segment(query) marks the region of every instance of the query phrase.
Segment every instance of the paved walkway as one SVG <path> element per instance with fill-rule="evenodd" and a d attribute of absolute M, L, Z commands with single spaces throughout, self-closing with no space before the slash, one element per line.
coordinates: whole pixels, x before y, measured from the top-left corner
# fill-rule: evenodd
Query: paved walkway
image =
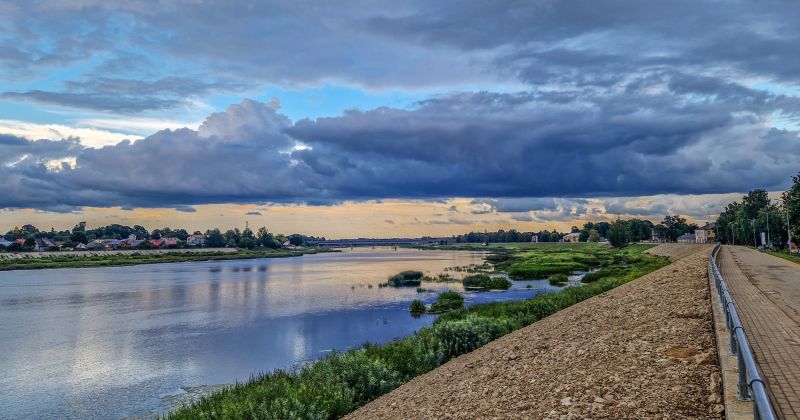
<path fill-rule="evenodd" d="M 800 418 L 800 314 L 800 265 L 761 253 L 748 248 L 724 246 L 718 258 L 722 275 L 729 284 L 730 290 L 757 361 L 767 382 L 774 405 L 782 418 L 789 419 Z"/>

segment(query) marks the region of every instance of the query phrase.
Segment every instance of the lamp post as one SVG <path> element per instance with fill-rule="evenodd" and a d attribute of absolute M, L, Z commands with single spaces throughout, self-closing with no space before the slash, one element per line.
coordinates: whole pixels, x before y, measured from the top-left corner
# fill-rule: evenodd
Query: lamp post
<path fill-rule="evenodd" d="M 787 246 L 789 255 L 791 255 L 791 233 L 789 221 L 789 212 L 788 205 L 786 205 L 786 213 L 787 233 Z"/>
<path fill-rule="evenodd" d="M 771 250 L 772 246 L 770 238 L 770 234 L 769 215 L 769 207 L 767 207 L 766 217 L 767 223 L 767 244 L 770 250 Z"/>
<path fill-rule="evenodd" d="M 754 247 L 758 248 L 757 241 L 757 239 L 755 227 L 755 219 L 751 219 L 752 229 L 753 227 L 754 243 Z"/>

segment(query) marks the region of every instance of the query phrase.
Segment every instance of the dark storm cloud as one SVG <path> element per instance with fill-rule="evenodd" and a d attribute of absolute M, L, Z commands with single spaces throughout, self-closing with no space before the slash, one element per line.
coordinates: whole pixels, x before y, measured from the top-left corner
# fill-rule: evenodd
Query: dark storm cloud
<path fill-rule="evenodd" d="M 0 184 L 8 193 L 0 196 L 0 207 L 110 206 L 149 207 L 234 202 L 302 202 L 317 205 L 364 199 L 439 199 L 443 197 L 497 197 L 471 212 L 541 212 L 533 217 L 576 217 L 587 213 L 586 203 L 557 201 L 547 197 L 625 197 L 642 195 L 722 193 L 760 187 L 779 190 L 800 167 L 800 142 L 797 130 L 800 102 L 791 88 L 800 84 L 800 5 L 783 1 L 670 2 L 610 1 L 550 2 L 390 2 L 319 3 L 298 7 L 295 2 L 167 2 L 154 9 L 148 2 L 82 2 L 24 2 L 0 4 L 0 26 L 10 37 L 0 40 L 0 65 L 9 79 L 29 77 L 11 69 L 27 68 L 33 76 L 57 66 L 97 60 L 98 66 L 55 89 L 20 89 L 3 97 L 119 112 L 174 108 L 197 96 L 274 84 L 304 86 L 329 83 L 375 88 L 415 89 L 505 85 L 504 92 L 454 92 L 422 100 L 409 110 L 389 107 L 348 111 L 341 116 L 291 122 L 271 105 L 247 101 L 209 117 L 198 130 L 161 131 L 145 139 L 97 149 L 81 147 L 75 140 L 52 142 L 0 137 Z M 76 167 L 63 159 L 75 158 Z"/>
<path fill-rule="evenodd" d="M 650 94 L 648 85 L 617 95 L 527 93 L 511 94 L 453 94 L 422 102 L 414 111 L 383 108 L 370 111 L 352 111 L 340 117 L 291 122 L 277 110 L 277 103 L 246 101 L 208 117 L 198 130 L 166 130 L 134 143 L 127 141 L 98 149 L 81 147 L 77 141 L 30 141 L 9 136 L 0 137 L 4 160 L 1 179 L 8 194 L 2 198 L 1 207 L 110 206 L 158 207 L 231 202 L 302 202 L 324 206 L 346 200 L 464 197 L 502 197 L 475 201 L 473 211 L 518 213 L 537 210 L 547 217 L 574 217 L 587 214 L 586 198 L 556 199 L 552 196 L 592 197 L 714 193 L 746 190 L 754 187 L 781 188 L 800 165 L 800 141 L 796 131 L 771 129 L 763 123 L 770 115 L 770 107 L 751 107 L 752 101 L 744 92 L 734 98 L 695 98 L 669 92 Z M 76 167 L 57 162 L 74 156 Z"/>

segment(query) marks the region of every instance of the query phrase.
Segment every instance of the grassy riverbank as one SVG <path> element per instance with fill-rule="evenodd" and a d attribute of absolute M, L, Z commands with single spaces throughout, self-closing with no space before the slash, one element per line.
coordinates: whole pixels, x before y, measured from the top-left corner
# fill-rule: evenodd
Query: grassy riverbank
<path fill-rule="evenodd" d="M 316 248 L 306 248 L 298 250 L 274 249 L 260 249 L 254 250 L 240 249 L 236 252 L 182 252 L 178 250 L 159 254 L 133 251 L 125 254 L 111 253 L 104 255 L 100 252 L 86 252 L 86 255 L 61 255 L 38 257 L 0 258 L 0 271 L 42 269 L 99 267 L 112 266 L 123 266 L 143 264 L 184 262 L 193 261 L 231 260 L 244 259 L 290 257 L 327 251 Z"/>
<path fill-rule="evenodd" d="M 582 256 L 587 248 L 590 255 L 604 254 L 598 261 L 625 267 L 608 276 L 586 285 L 543 294 L 529 300 L 478 305 L 449 312 L 439 317 L 432 326 L 423 328 L 413 335 L 382 345 L 366 344 L 361 348 L 334 355 L 290 371 L 278 371 L 256 376 L 246 383 L 233 386 L 194 405 L 178 409 L 166 417 L 175 419 L 258 418 L 333 418 L 340 417 L 417 376 L 433 369 L 454 357 L 471 351 L 505 334 L 528 325 L 562 309 L 609 290 L 668 264 L 667 258 L 648 255 L 643 252 L 650 246 L 633 245 L 623 250 L 614 250 L 594 244 L 570 247 Z M 542 255 L 512 248 L 502 264 L 525 263 Z"/>
<path fill-rule="evenodd" d="M 800 264 L 800 255 L 794 254 L 789 255 L 786 251 L 762 251 L 764 253 L 790 261 L 795 263 Z"/>

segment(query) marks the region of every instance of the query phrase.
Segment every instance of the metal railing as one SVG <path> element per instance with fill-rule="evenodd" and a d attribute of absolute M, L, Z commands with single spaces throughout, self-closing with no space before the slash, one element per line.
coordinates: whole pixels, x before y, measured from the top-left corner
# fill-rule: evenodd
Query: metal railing
<path fill-rule="evenodd" d="M 777 418 L 769 399 L 765 382 L 761 375 L 744 332 L 743 327 L 727 285 L 719 270 L 716 260 L 720 247 L 718 243 L 711 253 L 710 265 L 714 276 L 715 283 L 726 318 L 726 322 L 730 335 L 730 353 L 736 355 L 738 360 L 738 375 L 737 396 L 740 401 L 753 401 L 753 412 L 755 420 L 772 420 Z"/>

